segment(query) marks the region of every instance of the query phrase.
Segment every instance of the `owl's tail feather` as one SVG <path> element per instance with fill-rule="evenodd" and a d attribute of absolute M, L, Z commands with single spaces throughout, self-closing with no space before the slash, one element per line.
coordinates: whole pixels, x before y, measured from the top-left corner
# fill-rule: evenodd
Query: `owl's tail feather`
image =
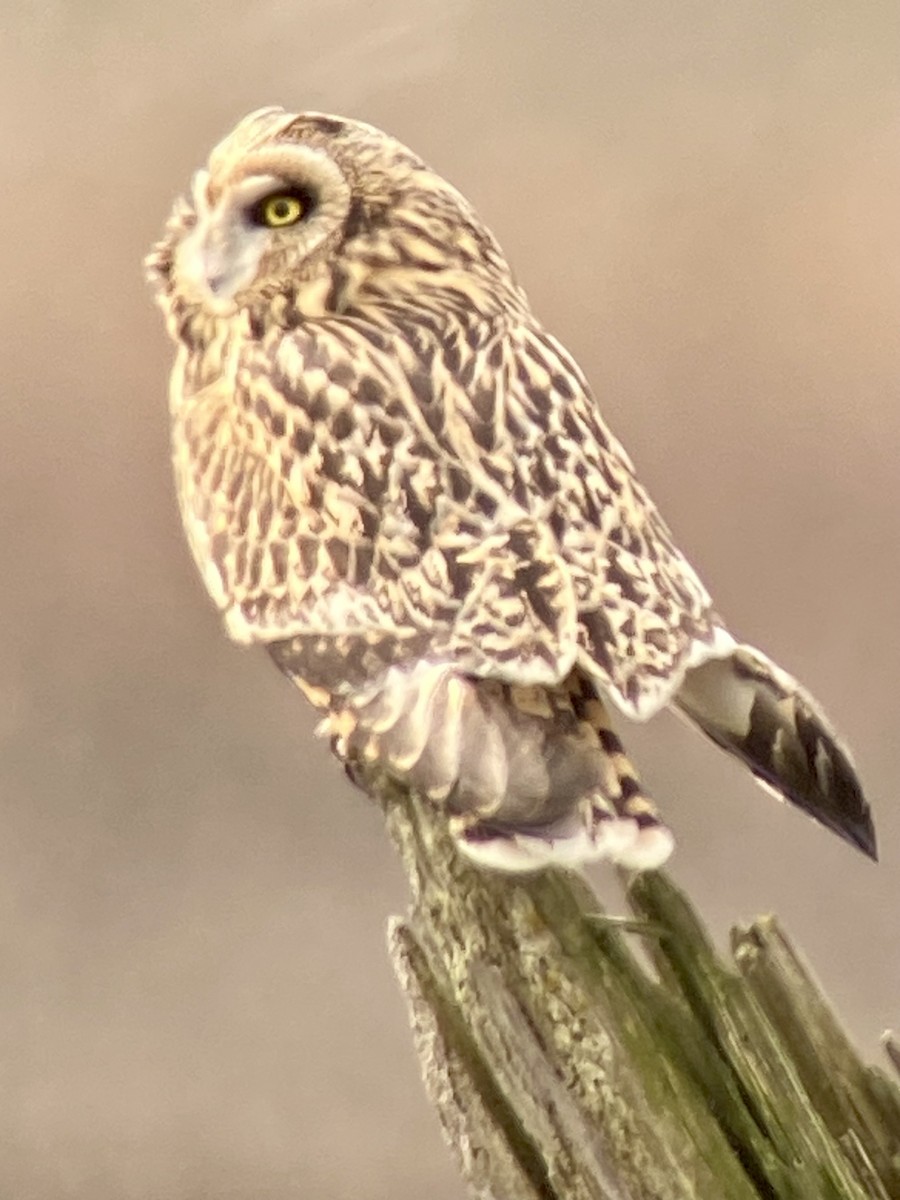
<path fill-rule="evenodd" d="M 576 675 L 562 688 L 526 687 L 463 676 L 445 664 L 421 662 L 409 667 L 390 667 L 369 697 L 361 696 L 325 721 L 323 731 L 331 734 L 336 753 L 347 762 L 378 762 L 448 813 L 452 833 L 467 856 L 486 866 L 514 871 L 533 870 L 554 863 L 570 865 L 603 858 L 637 869 L 659 866 L 672 850 L 673 840 L 641 787 L 599 699 Z"/>
<path fill-rule="evenodd" d="M 813 698 L 796 681 L 753 647 L 738 644 L 727 657 L 713 659 L 689 671 L 675 699 L 676 706 L 715 743 L 742 760 L 762 784 L 791 802 L 876 860 L 876 839 L 871 814 L 849 756 Z"/>

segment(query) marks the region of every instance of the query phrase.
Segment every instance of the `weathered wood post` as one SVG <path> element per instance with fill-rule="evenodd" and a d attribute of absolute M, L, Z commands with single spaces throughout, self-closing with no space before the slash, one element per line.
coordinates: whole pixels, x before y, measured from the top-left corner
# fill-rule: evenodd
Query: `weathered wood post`
<path fill-rule="evenodd" d="M 730 962 L 719 957 L 687 899 L 660 873 L 637 876 L 627 885 L 627 896 L 651 970 L 630 947 L 628 929 L 605 917 L 583 878 L 558 869 L 516 878 L 480 871 L 459 858 L 441 820 L 395 786 L 380 780 L 376 786 L 413 892 L 409 914 L 391 921 L 388 943 L 408 1004 L 426 1087 L 473 1198 L 506 1200 L 900 1200 L 900 1089 L 883 1072 L 862 1064 L 813 979 L 773 917 L 733 932 Z"/>

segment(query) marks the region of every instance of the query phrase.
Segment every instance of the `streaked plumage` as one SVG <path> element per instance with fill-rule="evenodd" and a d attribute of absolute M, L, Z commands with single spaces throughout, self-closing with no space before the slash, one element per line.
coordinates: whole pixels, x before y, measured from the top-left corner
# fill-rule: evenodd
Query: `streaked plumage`
<path fill-rule="evenodd" d="M 447 810 L 464 850 L 486 862 L 513 867 L 605 857 L 633 866 L 657 865 L 671 850 L 671 836 L 642 790 L 608 718 L 609 707 L 641 720 L 671 703 L 775 790 L 874 855 L 872 823 L 851 763 L 813 700 L 758 651 L 734 642 L 640 483 L 624 450 L 610 433 L 578 365 L 535 319 L 496 242 L 464 199 L 406 148 L 373 127 L 335 117 L 264 109 L 247 117 L 215 150 L 148 261 L 177 351 L 170 392 L 176 481 L 187 537 L 207 587 L 235 640 L 261 643 L 325 716 L 323 726 L 344 761 L 377 761 Z"/>

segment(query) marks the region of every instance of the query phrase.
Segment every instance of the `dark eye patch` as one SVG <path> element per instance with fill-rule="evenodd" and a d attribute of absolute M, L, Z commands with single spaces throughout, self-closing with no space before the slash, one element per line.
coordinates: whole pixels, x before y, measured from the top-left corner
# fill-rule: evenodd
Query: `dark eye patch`
<path fill-rule="evenodd" d="M 267 216 L 272 200 L 294 200 L 301 205 L 302 213 L 298 223 L 308 220 L 316 210 L 318 199 L 317 195 L 309 188 L 289 185 L 281 188 L 274 189 L 258 200 L 247 209 L 247 218 L 251 224 L 266 228 L 273 227 Z"/>

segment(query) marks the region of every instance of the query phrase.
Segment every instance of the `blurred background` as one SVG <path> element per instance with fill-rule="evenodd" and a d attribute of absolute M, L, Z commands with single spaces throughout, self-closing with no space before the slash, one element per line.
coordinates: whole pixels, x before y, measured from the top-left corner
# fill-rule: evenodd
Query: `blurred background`
<path fill-rule="evenodd" d="M 20 1200 L 252 1198 L 461 1199 L 461 1188 L 421 1089 L 403 1005 L 384 954 L 385 918 L 405 907 L 405 885 L 375 809 L 343 782 L 303 703 L 261 653 L 230 647 L 187 559 L 170 486 L 165 392 L 170 350 L 142 279 L 141 259 L 190 173 L 245 110 L 268 104 L 336 111 L 382 125 L 409 143 L 467 193 L 499 236 L 540 314 L 581 360 L 618 435 L 736 631 L 797 673 L 821 699 L 852 743 L 879 817 L 880 867 L 764 795 L 737 766 L 666 717 L 627 737 L 680 840 L 672 868 L 723 942 L 730 923 L 775 909 L 803 948 L 867 1057 L 877 1059 L 881 1029 L 900 1024 L 900 743 L 897 700 L 900 683 L 900 288 L 900 9 L 893 0 L 857 6 L 838 3 L 489 0 L 286 0 L 28 5 L 12 0 L 0 39 L 0 225 L 3 237 L 0 706 L 0 1193 Z M 603 871 L 593 872 L 605 896 L 621 904 Z"/>

